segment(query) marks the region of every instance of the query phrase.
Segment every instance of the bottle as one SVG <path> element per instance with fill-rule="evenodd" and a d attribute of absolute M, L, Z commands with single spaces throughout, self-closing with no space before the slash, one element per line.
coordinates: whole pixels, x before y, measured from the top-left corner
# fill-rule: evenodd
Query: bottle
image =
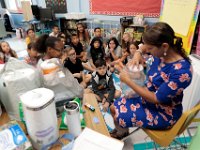
<path fill-rule="evenodd" d="M 75 101 L 69 101 L 71 102 L 67 102 L 64 106 L 64 108 L 67 114 L 66 113 L 66 117 L 69 133 L 70 133 L 76 137 L 81 133 L 81 129 L 80 114 L 80 109 L 79 104 Z"/>

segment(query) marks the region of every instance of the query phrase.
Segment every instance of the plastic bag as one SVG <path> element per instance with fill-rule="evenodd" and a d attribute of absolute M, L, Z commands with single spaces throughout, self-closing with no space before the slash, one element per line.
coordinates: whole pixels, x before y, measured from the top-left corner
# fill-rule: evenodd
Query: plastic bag
<path fill-rule="evenodd" d="M 80 112 L 81 126 L 82 128 L 86 127 L 86 125 L 85 121 L 83 117 L 83 112 L 81 102 L 82 101 L 78 98 L 76 98 L 72 101 L 77 101 L 75 102 L 79 103 L 80 108 Z M 62 120 L 60 125 L 60 129 L 68 129 L 68 128 L 67 124 L 66 119 L 65 120 L 67 113 L 66 115 L 66 111 L 65 110 L 62 114 Z"/>
<path fill-rule="evenodd" d="M 78 83 L 77 78 L 76 80 L 68 69 L 63 67 L 58 59 L 54 58 L 53 59 L 45 60 L 41 65 L 41 69 L 43 73 L 43 81 L 44 87 L 48 88 L 54 91 L 55 95 L 55 101 L 58 102 L 64 100 L 71 99 L 75 97 L 83 98 L 83 87 Z M 46 63 L 45 70 L 46 70 L 44 74 L 44 63 Z M 48 68 L 48 72 L 47 70 L 46 68 Z M 52 65 L 53 64 L 55 65 Z"/>
<path fill-rule="evenodd" d="M 3 69 L 1 70 L 0 75 L 0 98 L 10 118 L 19 120 L 19 116 L 18 105 L 20 99 L 19 96 L 24 93 L 30 90 L 41 87 L 41 77 L 39 71 L 30 65 L 26 64 L 26 63 L 19 60 L 11 57 L 5 65 Z"/>
<path fill-rule="evenodd" d="M 145 78 L 145 76 L 143 70 L 143 66 L 141 65 L 139 65 L 139 69 L 137 66 L 129 66 L 127 65 L 124 69 L 130 77 L 132 81 L 136 83 L 137 85 L 144 86 Z M 139 97 L 139 95 L 131 88 L 127 85 L 125 83 L 121 82 L 121 86 L 122 92 L 124 95 L 124 97 L 129 98 Z"/>

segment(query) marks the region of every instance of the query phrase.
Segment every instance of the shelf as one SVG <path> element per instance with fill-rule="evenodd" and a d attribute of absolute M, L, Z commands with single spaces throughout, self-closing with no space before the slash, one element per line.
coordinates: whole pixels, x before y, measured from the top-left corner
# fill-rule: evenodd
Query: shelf
<path fill-rule="evenodd" d="M 147 26 L 143 25 L 129 24 L 131 25 L 126 26 L 129 27 L 141 27 L 145 28 Z"/>

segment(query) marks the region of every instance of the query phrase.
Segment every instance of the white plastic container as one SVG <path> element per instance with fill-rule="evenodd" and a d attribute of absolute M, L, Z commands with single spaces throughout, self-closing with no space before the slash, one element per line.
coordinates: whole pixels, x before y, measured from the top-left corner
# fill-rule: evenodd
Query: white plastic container
<path fill-rule="evenodd" d="M 80 110 L 79 105 L 78 103 L 74 101 L 71 101 L 67 103 L 64 106 L 64 108 L 67 114 L 66 113 L 66 117 L 69 133 L 70 133 L 74 135 L 76 138 L 81 132 L 81 127 L 80 116 L 80 112 L 79 112 Z"/>
<path fill-rule="evenodd" d="M 132 80 L 132 81 L 141 86 L 144 86 L 145 78 L 145 76 L 143 70 L 143 66 L 141 65 L 138 66 L 140 67 L 134 66 L 127 66 L 126 65 L 125 70 Z M 134 90 L 127 85 L 125 83 L 121 82 L 121 86 L 122 92 L 124 95 L 124 97 L 129 98 L 134 98 L 139 96 Z"/>
<path fill-rule="evenodd" d="M 51 143 L 55 142 L 58 138 L 59 133 L 58 135 L 57 121 L 55 104 L 54 97 L 54 92 L 51 90 L 44 88 L 40 88 L 29 91 L 21 96 L 20 97 L 21 101 L 22 101 L 25 119 L 29 135 L 34 148 L 39 149 L 43 149 L 48 145 Z"/>

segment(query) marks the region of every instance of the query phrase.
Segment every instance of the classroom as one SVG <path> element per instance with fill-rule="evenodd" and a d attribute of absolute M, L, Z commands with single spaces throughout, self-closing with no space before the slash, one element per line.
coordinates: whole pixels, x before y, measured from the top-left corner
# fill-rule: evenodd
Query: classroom
<path fill-rule="evenodd" d="M 0 150 L 166 150 L 199 150 L 200 130 L 200 36 L 200 0 L 73 0 L 0 0 Z"/>

